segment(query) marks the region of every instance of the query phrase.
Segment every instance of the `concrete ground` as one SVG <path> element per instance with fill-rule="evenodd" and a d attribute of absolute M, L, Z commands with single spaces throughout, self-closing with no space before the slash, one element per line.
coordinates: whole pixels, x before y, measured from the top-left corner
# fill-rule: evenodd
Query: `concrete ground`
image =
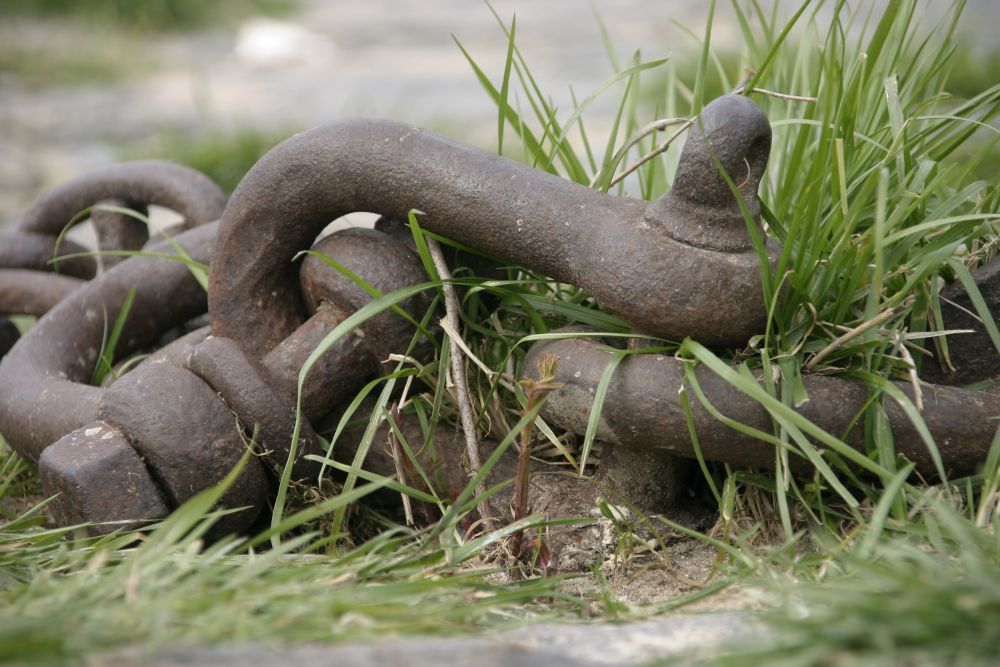
<path fill-rule="evenodd" d="M 282 665 L 309 665 L 313 667 L 437 667 L 441 665 L 474 665 L 478 667 L 632 667 L 660 660 L 690 656 L 704 657 L 729 644 L 739 641 L 745 648 L 749 642 L 762 641 L 766 634 L 762 626 L 748 615 L 736 611 L 692 616 L 679 615 L 623 624 L 538 625 L 484 636 L 443 638 L 391 638 L 381 642 L 314 645 L 283 649 L 252 646 L 175 649 L 149 654 L 138 648 L 98 657 L 88 664 L 110 667 L 219 667 L 238 664 L 244 667 L 268 667 Z"/>

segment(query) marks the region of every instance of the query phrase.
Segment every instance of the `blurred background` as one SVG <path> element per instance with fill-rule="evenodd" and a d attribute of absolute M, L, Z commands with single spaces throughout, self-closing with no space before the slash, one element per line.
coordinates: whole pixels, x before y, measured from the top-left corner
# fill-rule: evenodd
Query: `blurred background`
<path fill-rule="evenodd" d="M 230 190 L 259 155 L 294 132 L 347 116 L 384 116 L 419 124 L 487 149 L 496 146 L 496 107 L 480 85 L 458 42 L 496 85 L 501 80 L 508 41 L 501 26 L 516 16 L 516 42 L 540 85 L 566 114 L 574 98 L 583 99 L 614 73 L 613 59 L 624 62 L 638 49 L 644 61 L 669 56 L 679 78 L 693 77 L 708 4 L 705 0 L 495 0 L 490 3 L 466 0 L 434 0 L 420 5 L 389 0 L 1 0 L 0 5 L 0 225 L 12 223 L 44 189 L 95 166 L 125 159 L 168 157 L 205 171 Z M 1000 79 L 1000 41 L 994 28 L 1000 18 L 1000 1 L 970 0 L 963 20 L 959 70 L 950 91 L 959 95 L 976 93 Z M 724 1 L 719 3 L 712 35 L 713 46 L 722 56 L 729 47 L 735 64 L 741 41 L 739 29 Z M 599 131 L 609 121 L 620 92 L 614 91 L 588 111 L 588 129 Z M 928 21 L 951 0 L 930 0 Z M 861 10 L 889 0 L 866 0 L 856 3 Z M 781 10 L 789 14 L 799 2 L 783 0 Z"/>

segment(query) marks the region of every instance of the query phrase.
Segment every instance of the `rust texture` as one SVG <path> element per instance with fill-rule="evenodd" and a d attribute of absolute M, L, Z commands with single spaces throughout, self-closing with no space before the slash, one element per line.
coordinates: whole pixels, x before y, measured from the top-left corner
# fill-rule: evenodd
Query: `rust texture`
<path fill-rule="evenodd" d="M 705 107 L 682 154 L 679 189 L 652 203 L 609 195 L 407 125 L 379 120 L 345 121 L 297 135 L 276 147 L 260 160 L 239 185 L 223 215 L 218 256 L 211 272 L 210 297 L 213 331 L 232 338 L 246 349 L 269 349 L 290 335 L 305 318 L 293 259 L 333 218 L 364 210 L 404 221 L 413 208 L 423 212 L 420 225 L 483 251 L 580 287 L 605 309 L 622 317 L 639 332 L 679 340 L 689 335 L 711 346 L 740 345 L 762 329 L 766 317 L 757 258 L 738 204 L 727 184 L 720 189 L 718 171 L 709 146 L 737 184 L 750 211 L 757 211 L 756 190 L 770 146 L 770 124 L 756 105 L 743 96 L 723 96 Z"/>
<path fill-rule="evenodd" d="M 171 162 L 151 160 L 121 163 L 92 171 L 49 190 L 24 214 L 13 231 L 0 234 L 0 267 L 62 272 L 81 278 L 91 278 L 97 272 L 94 257 L 76 257 L 56 262 L 60 256 L 86 252 L 84 248 L 70 241 L 58 240 L 71 222 L 80 223 L 88 219 L 82 212 L 99 204 L 110 204 L 145 213 L 149 205 L 159 205 L 170 209 L 183 216 L 185 229 L 217 220 L 226 204 L 226 196 L 209 178 L 199 172 Z M 101 250 L 139 250 L 150 237 L 146 225 L 133 217 L 113 211 L 94 210 L 92 214 Z M 117 258 L 107 257 L 105 267 L 118 262 Z"/>
<path fill-rule="evenodd" d="M 744 211 L 763 238 L 757 192 L 770 150 L 770 125 L 755 104 L 743 96 L 724 96 L 706 106 L 685 143 L 672 191 L 652 203 L 607 195 L 404 124 L 373 120 L 346 121 L 298 135 L 270 151 L 246 176 L 229 202 L 214 184 L 196 172 L 163 162 L 129 163 L 89 174 L 48 192 L 0 242 L 0 314 L 45 314 L 20 342 L 10 322 L 0 320 L 0 387 L 0 433 L 24 457 L 39 462 L 46 494 L 60 493 L 52 506 L 61 523 L 116 522 L 95 528 L 98 533 L 155 519 L 222 479 L 252 446 L 255 450 L 220 504 L 229 510 L 212 535 L 244 530 L 258 521 L 279 475 L 288 464 L 294 480 L 315 478 L 319 465 L 307 455 L 322 454 L 314 427 L 337 419 L 365 381 L 382 371 L 389 354 L 422 354 L 412 320 L 429 305 L 422 294 L 398 304 L 405 314 L 386 310 L 341 337 L 317 361 L 299 389 L 302 366 L 327 335 L 378 295 L 428 279 L 401 223 L 416 208 L 423 226 L 501 259 L 576 285 L 640 334 L 678 340 L 689 336 L 711 346 L 741 346 L 764 327 L 766 315 L 758 258 Z M 598 426 L 598 438 L 608 443 L 608 464 L 601 483 L 654 507 L 668 502 L 676 488 L 657 488 L 651 469 L 684 472 L 666 456 L 695 454 L 678 394 L 684 379 L 683 362 L 661 355 L 631 355 L 615 371 Z M 211 264 L 208 295 L 185 264 L 152 256 L 102 262 L 102 273 L 89 257 L 52 263 L 53 256 L 78 249 L 55 239 L 78 211 L 103 201 L 141 211 L 154 204 L 174 209 L 193 227 L 174 238 L 196 262 Z M 939 385 L 923 386 L 924 419 L 937 443 L 948 475 L 972 473 L 990 448 L 1000 395 Z M 586 339 L 540 341 L 530 350 L 522 372 L 537 377 L 540 356 L 555 354 L 561 390 L 549 395 L 544 412 L 553 423 L 577 433 L 586 429 L 597 385 L 614 352 L 597 340 Z M 871 395 L 868 387 L 849 379 L 811 375 L 803 378 L 810 400 L 797 408 L 802 415 L 861 450 L 864 430 L 853 422 Z M 730 428 L 692 398 L 694 424 L 705 459 L 765 467 L 774 465 L 775 447 Z M 462 445 L 454 431 L 438 426 L 435 442 L 425 444 L 419 425 L 400 416 L 400 428 L 422 466 L 432 469 L 445 494 L 457 493 L 468 482 L 458 466 Z M 1000 370 L 981 327 L 950 306 L 945 309 L 945 326 L 977 329 L 951 346 L 953 363 L 941 381 L 965 382 Z M 727 418 L 765 432 L 774 428 L 767 410 L 704 367 L 694 370 L 703 393 Z M 105 334 L 134 288 L 134 300 L 115 353 L 116 362 L 141 349 L 153 354 L 104 388 L 90 385 Z M 120 212 L 94 211 L 93 220 L 101 248 L 175 252 L 166 241 L 147 245 L 148 231 Z M 938 472 L 919 434 L 898 405 L 885 401 L 896 448 L 930 478 Z M 374 230 L 348 229 L 313 242 L 331 220 L 358 210 L 385 215 Z M 396 474 L 384 424 L 365 466 L 382 474 Z M 355 423 L 336 444 L 334 460 L 352 462 L 364 428 Z M 996 266 L 976 273 L 991 309 L 1000 305 Z M 779 249 L 772 243 L 765 247 L 772 268 Z M 968 307 L 957 287 L 950 300 Z M 293 457 L 290 441 L 297 430 L 300 444 Z"/>
<path fill-rule="evenodd" d="M 421 280 L 420 258 L 407 245 L 376 230 L 345 230 L 322 239 L 312 250 L 330 259 L 310 255 L 301 264 L 302 301 L 312 315 L 302 328 L 267 354 L 247 355 L 232 341 L 200 328 L 177 339 L 104 389 L 88 385 L 106 327 L 117 318 L 129 289 L 136 290 L 116 358 L 155 344 L 163 334 L 206 311 L 206 296 L 185 264 L 165 258 L 135 257 L 119 264 L 70 294 L 45 316 L 0 364 L 0 431 L 19 453 L 40 463 L 46 493 L 61 495 L 54 501 L 56 515 L 64 522 L 116 522 L 94 529 L 100 532 L 156 519 L 202 490 L 215 485 L 236 465 L 252 438 L 258 449 L 221 502 L 222 507 L 249 509 L 225 515 L 213 528 L 212 536 L 243 530 L 255 521 L 290 454 L 289 445 L 295 425 L 295 393 L 299 369 L 322 337 L 374 297 L 328 264 L 329 260 L 364 278 L 370 289 L 387 292 Z M 405 352 L 416 329 L 398 314 L 389 312 L 370 319 L 321 356 L 317 368 L 328 372 L 307 383 L 302 402 L 304 414 L 323 416 L 354 395 L 391 352 Z M 206 225 L 179 235 L 175 240 L 194 260 L 207 263 L 214 253 L 215 225 Z M 308 421 L 302 422 L 294 479 L 315 479 L 319 465 L 303 457 L 321 453 Z M 421 296 L 400 304 L 414 316 L 428 304 Z M 151 248 L 156 252 L 170 252 L 165 242 Z M 113 486 L 97 483 L 102 474 Z"/>
<path fill-rule="evenodd" d="M 71 223 L 78 224 L 87 220 L 84 211 L 101 203 L 130 209 L 144 215 L 150 205 L 165 206 L 183 217 L 182 230 L 218 220 L 226 201 L 225 195 L 209 178 L 194 170 L 167 161 L 140 161 L 117 164 L 93 171 L 49 190 L 23 216 L 15 230 L 0 232 L 0 315 L 20 314 L 41 316 L 97 272 L 99 264 L 107 269 L 125 259 L 116 255 L 84 256 L 89 250 L 61 236 Z M 90 214 L 101 251 L 140 251 L 150 238 L 146 224 L 122 212 L 96 208 Z M 0 345 L 0 357 L 13 345 L 7 345 L 6 350 Z"/>
<path fill-rule="evenodd" d="M 981 319 L 973 314 L 977 312 L 968 294 L 961 284 L 957 281 L 941 290 L 941 308 L 943 320 L 939 327 L 944 330 L 968 330 L 972 332 L 947 336 L 949 362 L 945 363 L 941 357 L 924 358 L 921 369 L 921 377 L 931 382 L 959 385 L 976 383 L 983 380 L 1000 377 L 1000 354 L 994 345 Z M 1000 313 L 1000 261 L 995 259 L 972 272 L 977 286 L 991 314 Z"/>
<path fill-rule="evenodd" d="M 181 214 L 188 228 L 217 220 L 226 203 L 226 196 L 217 185 L 200 172 L 168 161 L 151 160 L 122 163 L 95 170 L 56 187 L 45 193 L 19 221 L 17 230 L 57 237 L 72 219 L 87 208 L 103 202 L 114 202 L 140 211 L 149 205 L 159 205 Z"/>
<path fill-rule="evenodd" d="M 188 497 L 194 489 L 172 488 L 165 483 L 179 476 L 172 470 L 160 479 L 161 471 L 153 470 L 128 434 L 160 436 L 155 427 L 133 423 L 144 416 L 154 420 L 172 404 L 182 405 L 184 397 L 158 395 L 131 414 L 127 401 L 90 383 L 106 328 L 115 321 L 130 290 L 137 290 L 116 350 L 116 356 L 123 357 L 156 344 L 163 334 L 207 310 L 205 292 L 185 265 L 167 258 L 133 257 L 79 288 L 48 312 L 0 362 L 0 429 L 9 445 L 27 459 L 38 461 L 45 492 L 59 495 L 52 505 L 55 516 L 66 523 L 114 521 L 125 522 L 98 527 L 94 532 L 105 532 L 165 516 L 177 498 Z M 186 443 L 191 455 L 182 465 L 210 469 L 217 474 L 232 449 L 195 439 Z M 175 239 L 193 259 L 207 263 L 214 249 L 215 223 L 188 231 Z M 176 427 L 179 437 L 190 437 L 191 429 L 211 429 L 211 425 L 190 423 L 186 408 L 178 407 L 182 423 L 166 427 L 168 431 Z M 218 404 L 215 414 L 224 414 L 232 421 L 232 415 L 211 391 L 209 400 Z M 173 247 L 163 241 L 149 249 L 170 254 Z M 219 482 L 220 476 L 201 489 Z M 120 417 L 126 427 L 114 421 Z"/>
<path fill-rule="evenodd" d="M 0 313 L 11 315 L 27 315 L 40 316 L 47 312 L 74 291 L 84 284 L 83 279 L 61 274 L 21 269 L 0 269 Z"/>
<path fill-rule="evenodd" d="M 69 257 L 58 259 L 64 256 L 89 252 L 86 248 L 70 240 L 65 239 L 57 245 L 57 236 L 14 230 L 0 231 L 0 267 L 8 269 L 17 269 L 49 272 L 57 270 L 67 275 L 85 279 L 92 278 L 96 273 L 96 263 L 92 257 Z"/>
<path fill-rule="evenodd" d="M 684 362 L 667 355 L 628 355 L 613 373 L 596 433 L 601 440 L 639 450 L 665 450 L 682 457 L 696 456 L 678 393 L 684 383 Z M 922 387 L 924 409 L 921 415 L 936 443 L 949 476 L 975 473 L 989 450 L 996 428 L 992 418 L 1000 413 L 1000 395 L 994 392 L 977 392 L 949 386 L 927 384 Z M 585 434 L 597 387 L 616 350 L 597 340 L 576 338 L 536 342 L 525 360 L 525 376 L 537 377 L 539 360 L 545 355 L 554 355 L 558 360 L 556 381 L 566 385 L 548 397 L 542 413 L 553 423 L 572 432 Z M 864 426 L 854 422 L 871 396 L 867 386 L 847 378 L 805 375 L 803 379 L 809 400 L 796 409 L 802 416 L 864 453 Z M 689 389 L 693 421 L 705 460 L 772 468 L 776 462 L 774 446 L 728 426 L 703 407 Z M 774 427 L 767 409 L 704 366 L 694 369 L 697 382 L 710 404 L 729 419 L 769 434 Z M 894 400 L 884 401 L 896 451 L 915 463 L 920 474 L 931 478 L 937 475 L 931 454 L 909 418 Z M 898 382 L 898 388 L 913 399 L 910 383 Z"/>
<path fill-rule="evenodd" d="M 4 318 L 0 318 L 0 359 L 10 350 L 20 337 L 20 330 L 9 320 Z"/>
<path fill-rule="evenodd" d="M 135 256 L 75 291 L 39 320 L 21 340 L 0 362 L 0 431 L 11 446 L 31 460 L 37 460 L 43 449 L 66 434 L 96 420 L 102 390 L 89 384 L 100 350 L 106 327 L 113 325 L 131 289 L 136 288 L 135 297 L 116 350 L 118 357 L 155 345 L 164 333 L 205 311 L 207 305 L 204 291 L 189 270 L 182 263 L 165 258 Z M 214 248 L 216 225 L 203 225 L 175 238 L 194 260 L 207 263 Z M 171 254 L 172 248 L 164 242 L 150 249 Z"/>

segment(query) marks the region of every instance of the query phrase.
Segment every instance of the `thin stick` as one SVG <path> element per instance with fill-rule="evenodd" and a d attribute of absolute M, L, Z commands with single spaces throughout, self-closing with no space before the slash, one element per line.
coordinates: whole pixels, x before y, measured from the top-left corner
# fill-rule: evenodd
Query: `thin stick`
<path fill-rule="evenodd" d="M 388 443 L 399 483 L 406 486 L 408 483 L 402 461 L 404 455 L 399 440 L 390 426 L 387 436 Z M 401 493 L 405 519 L 407 526 L 414 526 L 415 523 L 410 496 L 405 493 Z M 400 405 L 397 403 L 392 406 L 390 412 L 391 416 L 398 426 L 400 413 Z"/>
<path fill-rule="evenodd" d="M 481 470 L 480 446 L 476 435 L 474 415 L 470 401 L 462 347 L 456 340 L 460 327 L 458 314 L 460 307 L 454 288 L 449 281 L 452 277 L 439 244 L 434 238 L 426 237 L 427 243 L 436 271 L 443 282 L 442 286 L 447 320 L 451 330 L 445 329 L 448 335 L 451 360 L 450 373 L 455 388 L 466 445 L 469 466 L 468 475 L 470 479 L 476 476 Z M 494 523 L 491 509 L 487 500 L 481 500 L 477 506 L 485 529 L 489 530 Z M 476 494 L 482 498 L 486 492 L 485 480 L 476 485 Z"/>
<path fill-rule="evenodd" d="M 638 161 L 628 167 L 608 184 L 609 189 L 623 180 L 643 165 L 667 150 L 676 138 L 685 131 L 695 122 L 696 118 L 681 119 L 677 117 L 655 121 L 642 129 L 638 135 L 627 145 L 626 149 L 632 146 L 640 139 L 653 132 L 662 130 L 671 125 L 680 124 L 680 128 L 666 140 L 650 152 L 641 157 Z M 792 95 L 755 87 L 750 92 L 769 96 L 788 101 L 795 101 L 811 103 L 817 103 L 817 98 L 808 96 Z M 746 89 L 746 80 L 732 92 L 735 94 L 743 94 Z M 590 184 L 591 188 L 597 183 L 597 175 Z"/>
<path fill-rule="evenodd" d="M 654 121 L 642 128 L 628 140 L 626 144 L 621 147 L 615 155 L 612 161 L 615 169 L 620 161 L 629 150 L 645 137 L 656 132 L 662 131 L 673 125 L 688 125 L 692 122 L 690 118 L 666 118 Z M 602 173 L 602 171 L 594 175 L 588 187 L 595 187 Z"/>
<path fill-rule="evenodd" d="M 912 295 L 895 307 L 887 309 L 876 316 L 835 339 L 811 358 L 804 366 L 807 370 L 811 369 L 832 352 L 851 340 L 872 328 L 881 324 L 892 318 L 896 313 L 912 304 L 913 300 Z"/>
<path fill-rule="evenodd" d="M 645 155 L 626 169 L 609 183 L 609 189 L 620 182 L 643 165 L 667 150 L 675 139 L 686 130 L 694 123 L 694 119 L 689 119 L 667 139 L 653 150 Z"/>
<path fill-rule="evenodd" d="M 808 96 L 804 96 L 788 94 L 755 87 L 750 92 L 765 95 L 789 101 L 795 101 L 811 103 L 816 103 L 819 98 Z M 745 84 L 737 88 L 733 94 L 743 94 L 745 91 Z"/>
<path fill-rule="evenodd" d="M 491 381 L 497 378 L 497 373 L 492 370 L 473 353 L 469 348 L 458 332 L 447 318 L 442 318 L 440 324 L 445 332 L 449 335 L 450 339 L 456 343 L 467 357 L 486 374 Z M 505 388 L 514 392 L 514 379 L 508 372 L 500 376 L 499 383 Z"/>
<path fill-rule="evenodd" d="M 901 356 L 908 367 L 908 377 L 914 392 L 914 401 L 918 412 L 923 412 L 924 407 L 923 396 L 916 370 L 915 362 L 911 354 L 906 348 L 906 342 L 898 332 L 894 332 L 894 341 L 900 352 Z"/>

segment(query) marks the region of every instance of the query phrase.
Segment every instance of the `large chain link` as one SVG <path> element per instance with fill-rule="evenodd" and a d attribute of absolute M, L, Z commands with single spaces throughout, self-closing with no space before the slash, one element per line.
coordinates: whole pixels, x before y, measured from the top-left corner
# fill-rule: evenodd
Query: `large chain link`
<path fill-rule="evenodd" d="M 315 479 L 319 441 L 311 427 L 344 407 L 390 354 L 406 351 L 415 333 L 410 321 L 387 309 L 336 341 L 315 364 L 297 397 L 299 372 L 322 339 L 374 297 L 313 253 L 297 264 L 293 258 L 308 247 L 357 275 L 382 294 L 426 279 L 419 257 L 396 233 L 351 228 L 314 241 L 330 220 L 361 209 L 400 219 L 412 209 L 423 210 L 422 225 L 475 247 L 579 286 L 645 334 L 677 338 L 689 335 L 714 345 L 743 344 L 765 319 L 759 269 L 739 201 L 718 166 L 733 174 L 747 211 L 758 217 L 757 189 L 766 164 L 771 135 L 766 119 L 747 98 L 727 96 L 707 106 L 685 146 L 672 193 L 650 204 L 599 193 L 405 125 L 381 121 L 350 121 L 300 135 L 274 149 L 248 174 L 222 212 L 222 194 L 202 177 L 159 162 L 123 165 L 76 180 L 46 195 L 0 243 L 0 313 L 49 311 L 0 363 L 0 433 L 22 456 L 39 461 L 46 493 L 59 493 L 52 507 L 62 523 L 118 521 L 98 531 L 158 518 L 223 478 L 242 457 L 252 436 L 260 448 L 221 501 L 231 511 L 215 527 L 216 534 L 247 529 L 257 520 L 282 469 L 291 463 L 293 479 Z M 620 362 L 597 435 L 610 443 L 638 450 L 659 450 L 746 465 L 774 465 L 774 447 L 731 428 L 696 401 L 690 414 L 701 442 L 695 453 L 678 391 L 687 376 L 683 362 L 656 355 L 634 355 Z M 135 209 L 164 204 L 196 223 L 223 217 L 147 249 L 170 254 L 175 242 L 196 262 L 212 263 L 207 295 L 184 263 L 161 257 L 135 257 L 108 268 L 93 282 L 94 262 L 59 261 L 60 274 L 49 272 L 58 234 L 80 209 L 111 200 Z M 925 387 L 925 417 L 949 472 L 968 472 L 984 458 L 992 437 L 989 418 L 1000 412 L 1000 396 L 940 386 Z M 529 353 L 524 372 L 535 375 L 544 354 L 559 358 L 557 379 L 567 386 L 549 398 L 546 415 L 553 423 L 582 434 L 587 427 L 594 394 L 613 353 L 599 341 L 580 339 L 539 342 Z M 849 429 L 870 392 L 852 380 L 815 376 L 805 380 L 811 401 L 795 409 L 815 423 L 860 448 L 859 431 Z M 106 331 L 133 289 L 134 297 L 115 356 L 156 347 L 166 333 L 208 312 L 211 325 L 180 336 L 105 388 L 89 385 Z M 705 398 L 730 420 L 767 432 L 771 427 L 768 411 L 705 368 L 694 373 Z M 897 448 L 933 475 L 934 460 L 903 411 L 886 406 Z M 143 231 L 117 213 L 93 215 L 102 247 L 133 248 L 146 243 Z M 457 460 L 461 450 L 447 432 L 436 455 Z M 302 409 L 298 456 L 290 461 L 297 398 Z M 417 295 L 399 306 L 413 317 L 427 308 Z M 393 475 L 388 461 L 374 453 L 369 465 Z M 0 321 L 0 351 L 15 335 Z M 445 485 L 456 492 L 466 480 L 459 474 Z"/>

